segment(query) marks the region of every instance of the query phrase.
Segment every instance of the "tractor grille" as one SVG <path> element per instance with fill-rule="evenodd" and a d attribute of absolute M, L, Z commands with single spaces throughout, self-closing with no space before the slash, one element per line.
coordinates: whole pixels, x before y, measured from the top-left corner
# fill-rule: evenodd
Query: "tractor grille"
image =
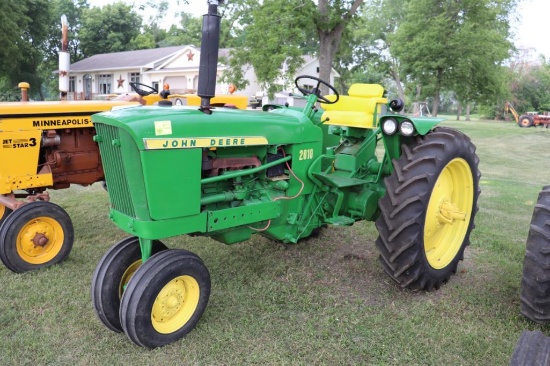
<path fill-rule="evenodd" d="M 99 145 L 103 167 L 107 183 L 107 187 L 112 208 L 131 217 L 136 217 L 130 194 L 130 190 L 122 156 L 120 144 L 113 143 L 113 141 L 120 141 L 119 129 L 118 128 L 100 123 L 96 123 L 95 126 L 98 136 L 101 136 L 102 141 Z"/>

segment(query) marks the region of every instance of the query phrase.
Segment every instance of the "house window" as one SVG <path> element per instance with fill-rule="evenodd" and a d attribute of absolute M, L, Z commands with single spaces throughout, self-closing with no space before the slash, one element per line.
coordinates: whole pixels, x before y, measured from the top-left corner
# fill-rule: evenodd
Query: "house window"
<path fill-rule="evenodd" d="M 140 73 L 130 73 L 130 82 L 136 83 L 140 83 L 141 82 L 140 79 Z"/>
<path fill-rule="evenodd" d="M 313 89 L 313 85 L 304 84 L 302 88 L 307 90 L 311 90 Z"/>
<path fill-rule="evenodd" d="M 159 82 L 152 82 L 152 87 L 158 91 L 159 89 Z"/>
<path fill-rule="evenodd" d="M 74 92 L 76 91 L 75 84 L 75 78 L 74 76 L 70 76 L 69 79 L 69 92 Z"/>
<path fill-rule="evenodd" d="M 108 74 L 101 74 L 97 76 L 98 82 L 98 90 L 99 94 L 109 94 L 111 93 L 112 75 Z"/>

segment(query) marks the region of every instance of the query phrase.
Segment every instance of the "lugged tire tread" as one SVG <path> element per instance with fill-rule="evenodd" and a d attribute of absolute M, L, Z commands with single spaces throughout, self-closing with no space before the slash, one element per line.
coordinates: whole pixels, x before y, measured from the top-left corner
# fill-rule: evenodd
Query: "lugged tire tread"
<path fill-rule="evenodd" d="M 521 313 L 526 317 L 532 321 L 540 324 L 544 324 L 550 322 L 550 225 L 547 224 L 550 219 L 550 186 L 545 186 L 540 192 L 534 208 L 527 240 L 523 268 L 520 299 L 521 303 Z"/>
<path fill-rule="evenodd" d="M 395 281 L 403 287 L 415 290 L 428 290 L 441 287 L 456 270 L 459 261 L 463 259 L 464 248 L 469 244 L 469 235 L 474 226 L 474 217 L 478 210 L 477 203 L 480 191 L 479 186 L 480 173 L 478 167 L 479 159 L 475 153 L 475 147 L 465 135 L 455 130 L 444 127 L 438 127 L 426 135 L 417 137 L 414 144 L 403 145 L 401 158 L 393 160 L 394 173 L 385 179 L 386 195 L 379 201 L 380 215 L 376 222 L 379 235 L 376 244 L 380 253 L 380 262 L 385 272 Z M 425 212 L 431 191 L 440 170 L 444 167 L 442 159 L 451 158 L 460 157 L 466 160 L 470 166 L 474 183 L 474 199 L 469 226 L 462 245 L 456 256 L 441 274 L 433 275 L 434 270 L 427 269 L 428 265 L 424 255 L 423 242 L 423 232 Z"/>
<path fill-rule="evenodd" d="M 546 366 L 550 364 L 550 338 L 545 336 L 541 331 L 527 331 L 523 331 L 514 349 L 509 366 L 523 366 L 527 365 L 534 366 Z"/>

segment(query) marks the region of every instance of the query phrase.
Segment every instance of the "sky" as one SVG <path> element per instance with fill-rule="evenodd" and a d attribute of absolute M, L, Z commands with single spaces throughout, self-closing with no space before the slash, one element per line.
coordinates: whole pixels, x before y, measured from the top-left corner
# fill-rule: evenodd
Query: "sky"
<path fill-rule="evenodd" d="M 512 14 L 512 18 L 517 18 L 512 24 L 512 29 L 516 36 L 514 40 L 516 47 L 533 49 L 534 56 L 541 54 L 545 55 L 546 59 L 550 58 L 550 41 L 547 36 L 548 32 L 545 28 L 548 21 L 547 19 L 550 12 L 550 0 L 519 0 L 521 1 L 517 14 Z M 207 11 L 207 0 L 188 0 L 188 5 L 180 4 L 178 7 L 177 2 L 182 3 L 182 1 L 174 0 L 169 0 L 170 4 L 169 14 L 182 11 L 198 16 L 205 14 Z M 91 6 L 100 6 L 122 0 L 87 0 Z M 125 3 L 139 5 L 146 1 L 132 0 L 123 0 Z M 143 12 L 140 12 L 146 21 L 147 15 Z"/>
<path fill-rule="evenodd" d="M 519 20 L 514 28 L 517 35 L 515 43 L 516 47 L 527 48 L 534 48 L 537 54 L 544 54 L 546 59 L 550 58 L 550 42 L 548 38 L 548 32 L 547 28 L 548 20 L 548 15 L 550 12 L 550 1 L 546 0 L 523 0 L 518 10 Z"/>

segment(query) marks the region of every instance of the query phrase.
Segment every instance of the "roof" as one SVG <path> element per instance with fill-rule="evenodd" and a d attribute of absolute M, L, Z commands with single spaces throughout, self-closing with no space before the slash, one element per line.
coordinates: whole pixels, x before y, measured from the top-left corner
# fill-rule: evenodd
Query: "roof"
<path fill-rule="evenodd" d="M 150 66 L 151 67 L 156 63 L 160 62 L 189 46 L 175 46 L 168 47 L 130 51 L 100 54 L 94 55 L 70 65 L 71 72 L 84 72 L 100 70 L 136 68 Z"/>

